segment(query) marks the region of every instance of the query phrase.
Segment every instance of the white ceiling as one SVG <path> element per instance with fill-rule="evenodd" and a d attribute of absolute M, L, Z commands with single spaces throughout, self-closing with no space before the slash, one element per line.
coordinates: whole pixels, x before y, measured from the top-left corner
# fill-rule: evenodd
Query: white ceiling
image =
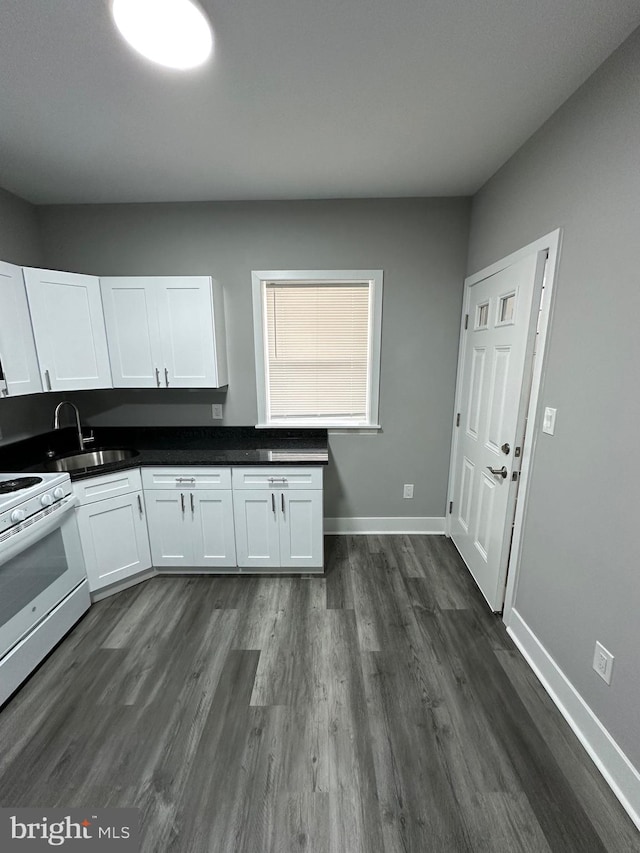
<path fill-rule="evenodd" d="M 215 31 L 215 57 L 205 70 L 186 73 L 162 70 L 130 52 L 111 25 L 107 0 L 0 0 L 0 186 L 37 203 L 460 195 L 473 194 L 640 23 L 639 0 L 243 0 L 203 0 Z"/>

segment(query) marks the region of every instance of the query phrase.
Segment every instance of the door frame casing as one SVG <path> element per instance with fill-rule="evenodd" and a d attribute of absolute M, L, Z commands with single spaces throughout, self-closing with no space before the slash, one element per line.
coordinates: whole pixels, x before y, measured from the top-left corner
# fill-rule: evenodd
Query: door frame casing
<path fill-rule="evenodd" d="M 537 326 L 538 338 L 531 380 L 531 387 L 527 412 L 511 548 L 507 570 L 507 580 L 502 620 L 508 625 L 516 593 L 524 524 L 528 500 L 528 493 L 537 440 L 541 389 L 546 367 L 549 334 L 554 305 L 561 240 L 561 229 L 556 229 L 531 243 L 470 276 L 465 279 L 461 321 L 454 411 L 445 521 L 445 534 L 451 538 L 451 515 L 448 511 L 455 486 L 455 464 L 458 447 L 458 429 L 456 425 L 456 415 L 460 410 L 462 373 L 466 351 L 465 317 L 468 312 L 471 287 L 480 281 L 503 270 L 531 254 L 547 250 L 548 256 L 543 282 L 544 296 Z M 535 323 L 531 334 L 535 334 Z"/>

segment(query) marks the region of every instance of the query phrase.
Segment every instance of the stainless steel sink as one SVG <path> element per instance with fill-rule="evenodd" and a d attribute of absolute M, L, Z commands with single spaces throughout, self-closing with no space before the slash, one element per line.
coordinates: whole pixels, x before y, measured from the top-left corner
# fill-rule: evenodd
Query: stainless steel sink
<path fill-rule="evenodd" d="M 45 471 L 72 471 L 80 469 L 99 467 L 106 464 L 122 461 L 139 455 L 139 451 L 132 449 L 120 449 L 98 449 L 74 454 L 50 460 L 38 467 Z"/>

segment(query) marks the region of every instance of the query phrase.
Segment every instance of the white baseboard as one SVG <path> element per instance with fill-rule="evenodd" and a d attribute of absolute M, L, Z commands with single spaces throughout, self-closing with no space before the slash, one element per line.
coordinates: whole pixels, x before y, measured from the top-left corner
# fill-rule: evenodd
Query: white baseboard
<path fill-rule="evenodd" d="M 445 530 L 445 517 L 343 517 L 333 518 L 325 517 L 324 522 L 324 534 L 344 535 L 349 534 L 443 534 Z"/>
<path fill-rule="evenodd" d="M 540 642 L 516 610 L 512 609 L 509 616 L 508 632 L 523 655 L 607 782 L 638 829 L 640 829 L 640 774 Z"/>

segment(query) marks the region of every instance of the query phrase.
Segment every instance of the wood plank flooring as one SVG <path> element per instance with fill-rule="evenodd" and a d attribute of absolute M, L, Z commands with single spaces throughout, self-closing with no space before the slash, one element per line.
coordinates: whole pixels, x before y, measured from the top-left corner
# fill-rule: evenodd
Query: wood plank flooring
<path fill-rule="evenodd" d="M 623 853 L 640 850 L 640 836 L 506 634 L 502 621 L 490 613 L 448 539 L 437 536 L 327 537 L 325 577 L 159 577 L 96 604 L 0 713 L 0 806 L 84 807 L 133 806 L 142 809 L 143 851 L 179 853 L 455 853 L 475 850 L 490 853 Z"/>

